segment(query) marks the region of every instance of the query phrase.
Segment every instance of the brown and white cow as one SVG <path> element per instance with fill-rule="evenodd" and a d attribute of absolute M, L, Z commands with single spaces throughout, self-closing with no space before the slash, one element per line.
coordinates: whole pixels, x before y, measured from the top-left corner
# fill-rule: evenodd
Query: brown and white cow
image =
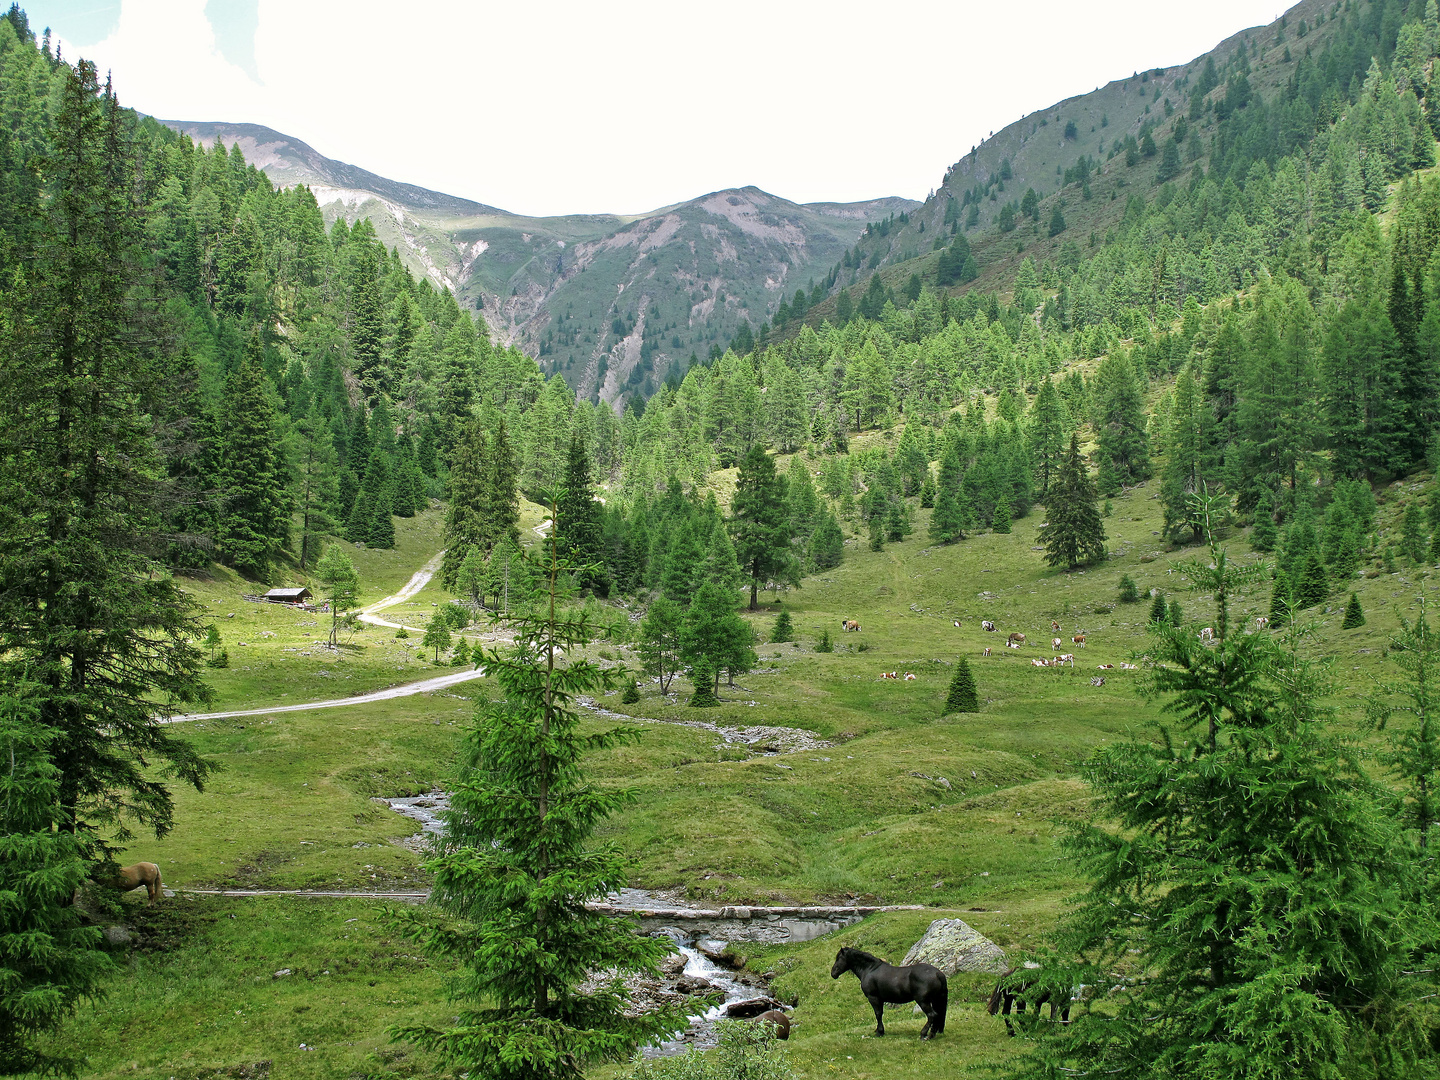
<path fill-rule="evenodd" d="M 996 632 L 996 627 L 993 621 L 987 620 L 982 620 L 981 626 L 983 631 L 988 632 Z"/>
<path fill-rule="evenodd" d="M 983 657 L 991 657 L 991 648 L 986 646 L 983 650 Z"/>
<path fill-rule="evenodd" d="M 1013 632 L 1008 637 L 1007 644 L 1017 647 L 1026 643 L 1026 637 L 1023 633 Z"/>
<path fill-rule="evenodd" d="M 1072 643 L 1078 647 L 1085 647 L 1086 643 L 1086 636 L 1083 634 L 1077 634 L 1072 637 Z"/>
<path fill-rule="evenodd" d="M 842 620 L 842 630 L 848 632 L 860 632 L 861 626 L 858 621 L 850 620 Z"/>
<path fill-rule="evenodd" d="M 1052 652 L 1057 652 L 1062 643 L 1062 639 L 1058 637 L 1052 638 Z"/>

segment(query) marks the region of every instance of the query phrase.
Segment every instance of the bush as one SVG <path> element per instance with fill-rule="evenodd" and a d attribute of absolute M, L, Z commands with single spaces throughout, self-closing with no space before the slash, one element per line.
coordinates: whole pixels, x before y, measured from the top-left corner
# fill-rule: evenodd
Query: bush
<path fill-rule="evenodd" d="M 624 704 L 634 704 L 640 702 L 640 695 L 637 683 L 633 677 L 627 683 L 621 695 L 621 702 Z"/>
<path fill-rule="evenodd" d="M 770 641 L 774 643 L 790 642 L 794 640 L 793 626 L 791 617 L 788 611 L 782 610 L 776 618 Z"/>
<path fill-rule="evenodd" d="M 1140 594 L 1134 580 L 1126 573 L 1120 580 L 1118 592 L 1118 598 L 1121 603 L 1134 603 L 1140 601 Z"/>
<path fill-rule="evenodd" d="M 396 632 L 394 636 L 397 639 L 408 639 L 409 635 L 406 629 L 402 625 Z"/>
<path fill-rule="evenodd" d="M 828 629 L 823 630 L 820 638 L 815 647 L 815 652 L 828 653 L 832 653 L 834 648 L 830 633 Z"/>
<path fill-rule="evenodd" d="M 228 651 L 222 649 L 206 661 L 207 666 L 213 668 L 228 668 L 229 664 Z"/>

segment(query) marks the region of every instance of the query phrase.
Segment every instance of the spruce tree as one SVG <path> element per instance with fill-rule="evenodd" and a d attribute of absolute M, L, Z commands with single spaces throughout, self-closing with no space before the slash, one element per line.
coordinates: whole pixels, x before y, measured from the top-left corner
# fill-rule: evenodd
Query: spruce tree
<path fill-rule="evenodd" d="M 296 486 L 295 510 L 300 519 L 299 568 L 306 571 L 319 555 L 323 537 L 334 533 L 338 525 L 330 513 L 338 499 L 338 478 L 333 441 L 327 426 L 314 417 L 307 417 L 296 423 L 295 460 Z"/>
<path fill-rule="evenodd" d="M 1405 848 L 1363 768 L 1320 704 L 1330 688 L 1325 667 L 1281 647 L 1276 637 L 1243 633 L 1230 617 L 1228 599 L 1260 569 L 1238 572 L 1212 543 L 1209 559 L 1190 564 L 1191 577 L 1215 599 L 1215 643 L 1203 645 L 1189 628 L 1155 627 L 1147 683 L 1177 727 L 1096 751 L 1083 768 L 1099 813 L 1072 828 L 1064 844 L 1088 885 L 1059 927 L 1055 962 L 1042 970 L 1038 990 L 1065 993 L 1081 983 L 1096 987 L 1094 1004 L 1071 1013 L 1070 1023 L 1033 1026 L 1033 1049 L 1012 1074 L 1025 1079 L 1085 1074 L 1136 1080 L 1241 1080 L 1259 1077 L 1418 1077 L 1433 1069 L 1433 1051 L 1423 1038 L 1401 1035 L 1428 987 L 1407 976 L 1417 947 L 1434 933 L 1434 919 L 1413 890 L 1414 876 Z M 1144 978 L 1117 979 L 1110 973 L 1121 968 L 1145 973 Z"/>
<path fill-rule="evenodd" d="M 1163 622 L 1165 620 L 1167 612 L 1167 603 L 1163 593 L 1156 591 L 1153 599 L 1148 618 L 1148 622 L 1152 624 Z"/>
<path fill-rule="evenodd" d="M 1365 617 L 1356 593 L 1352 591 L 1342 622 L 1341 629 L 1352 629 L 1365 625 Z"/>
<path fill-rule="evenodd" d="M 1097 505 L 1097 496 L 1080 454 L 1077 435 L 1072 433 L 1069 451 L 1064 460 L 1046 505 L 1049 520 L 1039 531 L 1039 538 L 1046 547 L 1046 562 L 1052 566 L 1063 566 L 1072 569 L 1084 562 L 1090 562 L 1103 557 L 1105 536 Z"/>
<path fill-rule="evenodd" d="M 602 505 L 594 499 L 588 456 L 578 433 L 572 435 L 569 447 L 563 488 L 558 502 L 555 538 L 560 547 L 561 557 L 575 566 L 589 568 L 580 570 L 577 585 L 604 595 L 608 590 L 603 555 Z"/>
<path fill-rule="evenodd" d="M 627 677 L 620 699 L 622 704 L 635 704 L 642 700 L 636 679 L 633 677 Z"/>
<path fill-rule="evenodd" d="M 948 692 L 943 714 L 967 712 L 977 712 L 979 709 L 977 689 L 974 677 L 966 658 L 960 657 L 957 661 Z"/>
<path fill-rule="evenodd" d="M 484 522 L 484 541 L 487 551 L 507 539 L 514 544 L 519 544 L 519 509 L 518 468 L 510 442 L 506 422 L 501 418 L 496 424 L 489 451 L 483 491 L 482 517 Z"/>
<path fill-rule="evenodd" d="M 1440 668 L 1440 637 L 1428 624 L 1427 599 L 1422 593 L 1419 599 L 1420 613 L 1413 622 L 1401 617 L 1400 631 L 1391 638 L 1386 658 L 1401 669 L 1401 679 L 1381 681 L 1366 703 L 1366 715 L 1372 724 L 1387 735 L 1387 747 L 1380 760 L 1405 784 L 1403 804 L 1405 823 L 1414 829 L 1420 850 L 1429 850 L 1429 837 L 1440 816 L 1440 711 L 1440 686 L 1436 686 Z M 1435 872 L 1433 864 L 1426 860 L 1426 869 L 1433 883 Z"/>
<path fill-rule="evenodd" d="M 72 900 L 101 853 L 91 832 L 65 828 L 59 800 L 60 774 L 51 760 L 55 732 L 42 724 L 38 698 L 42 688 L 32 683 L 14 683 L 0 690 L 0 751 L 8 765 L 0 774 L 0 857 L 0 973 L 0 1071 L 6 1075 L 43 1074 L 77 1075 L 84 1062 L 65 1053 L 66 1042 L 52 1036 L 83 999 L 99 996 L 102 978 L 115 969 L 103 950 L 100 927 L 88 925 Z"/>
<path fill-rule="evenodd" d="M 461 637 L 456 640 L 449 666 L 458 668 L 468 666 L 470 662 L 470 648 L 465 638 Z"/>
<path fill-rule="evenodd" d="M 1400 545 L 1402 551 L 1414 566 L 1424 564 L 1429 547 L 1429 538 L 1426 534 L 1423 514 L 1418 503 L 1412 500 L 1405 511 L 1402 521 L 1402 535 Z"/>
<path fill-rule="evenodd" d="M 808 556 L 811 568 L 816 571 L 829 570 L 841 564 L 844 552 L 844 539 L 838 523 L 833 514 L 828 509 L 823 512 L 821 520 L 811 537 Z"/>
<path fill-rule="evenodd" d="M 707 660 L 702 660 L 693 665 L 691 674 L 693 690 L 687 703 L 689 707 L 717 707 L 720 703 L 716 693 L 715 684 L 718 678 L 718 669 Z"/>
<path fill-rule="evenodd" d="M 796 575 L 790 548 L 791 534 L 784 479 L 776 475 L 773 458 L 757 443 L 746 454 L 740 465 L 732 507 L 731 529 L 739 562 L 751 579 L 750 609 L 758 609 L 758 589 L 768 579 L 790 579 Z"/>
<path fill-rule="evenodd" d="M 966 525 L 962 491 L 964 480 L 964 471 L 958 447 L 950 439 L 941 456 L 936 498 L 930 526 L 930 537 L 940 543 L 950 543 L 963 538 Z"/>
<path fill-rule="evenodd" d="M 1134 603 L 1139 601 L 1140 594 L 1134 580 L 1127 574 L 1123 574 L 1118 587 L 1118 598 L 1121 603 Z"/>
<path fill-rule="evenodd" d="M 991 524 L 992 530 L 998 534 L 1010 534 L 1012 529 L 1011 512 L 1011 501 L 1008 495 L 1001 497 L 996 505 Z"/>
<path fill-rule="evenodd" d="M 122 840 L 136 823 L 160 837 L 173 827 L 172 781 L 201 787 L 212 766 L 164 720 L 169 711 L 210 700 L 197 641 L 204 630 L 195 604 L 153 557 L 166 549 L 163 509 L 168 498 L 161 427 L 149 409 L 163 402 L 177 368 L 163 349 L 172 334 L 152 319 L 165 305 L 152 293 L 135 180 L 143 171 L 130 142 L 131 126 L 108 89 L 101 89 L 92 64 L 55 69 L 48 152 L 36 158 L 33 176 L 44 190 L 0 284 L 0 688 L 38 683 L 36 729 L 45 741 L 29 743 L 54 766 L 50 827 L 38 811 L 23 828 Z M 71 1008 L 72 992 L 57 987 L 56 993 L 5 999 L 29 1012 L 0 1017 L 23 1046 L 28 1034 Z M 40 920 L 65 877 L 64 860 L 89 852 L 57 846 L 55 874 L 32 881 L 40 891 L 36 909 L 6 905 L 5 920 Z M 78 936 L 53 955 L 65 964 L 70 948 L 87 947 Z M 25 862 L 1 860 L 18 875 Z M 272 549 L 269 536 L 257 546 L 262 555 Z M 23 212 L 7 204 L 4 215 Z"/>
<path fill-rule="evenodd" d="M 1268 613 L 1269 621 L 1278 625 L 1289 619 L 1294 602 L 1292 585 L 1288 573 L 1283 569 L 1279 569 L 1276 573 L 1272 588 L 1271 601 Z"/>
<path fill-rule="evenodd" d="M 828 628 L 824 628 L 814 650 L 818 653 L 831 653 L 834 651 L 833 642 Z"/>
<path fill-rule="evenodd" d="M 1329 594 L 1330 586 L 1325 566 L 1321 560 L 1318 552 L 1312 549 L 1306 556 L 1295 590 L 1297 607 L 1308 608 L 1324 601 Z"/>
<path fill-rule="evenodd" d="M 788 610 L 783 610 L 777 615 L 770 639 L 771 643 L 779 643 L 790 642 L 794 640 L 793 623 Z"/>
<path fill-rule="evenodd" d="M 624 997 L 609 985 L 587 993 L 580 985 L 599 970 L 652 977 L 671 944 L 639 935 L 631 924 L 585 906 L 625 883 L 625 856 L 612 844 L 594 844 L 594 830 L 636 797 L 633 791 L 588 782 L 583 768 L 588 755 L 639 739 L 636 728 L 584 731 L 574 697 L 614 687 L 615 675 L 590 660 L 568 659 L 598 636 L 586 614 L 565 615 L 560 590 L 568 569 L 547 544 L 548 559 L 534 570 L 543 583 L 528 614 L 515 621 L 515 643 L 507 652 L 484 655 L 486 671 L 499 683 L 500 693 L 478 706 L 475 726 L 469 732 L 436 857 L 425 864 L 435 881 L 430 900 L 451 918 L 440 925 L 418 913 L 408 917 L 414 937 L 432 956 L 457 958 L 466 971 L 449 985 L 459 1012 L 452 1027 L 415 1025 L 394 1032 L 439 1054 L 447 1068 L 497 1080 L 574 1080 L 590 1065 L 627 1058 L 639 1044 L 682 1023 L 673 1008 L 631 1016 Z"/>
<path fill-rule="evenodd" d="M 278 557 L 288 537 L 290 509 L 278 432 L 275 392 L 262 365 L 259 342 L 252 338 L 243 361 L 227 384 L 222 422 L 221 495 L 215 542 L 223 561 L 245 576 L 261 581 L 268 580 L 270 564 Z"/>
<path fill-rule="evenodd" d="M 1251 544 L 1257 551 L 1268 552 L 1274 549 L 1278 536 L 1278 531 L 1274 518 L 1273 498 L 1270 489 L 1266 487 L 1261 489 L 1260 495 L 1253 512 L 1253 525 L 1251 533 Z"/>

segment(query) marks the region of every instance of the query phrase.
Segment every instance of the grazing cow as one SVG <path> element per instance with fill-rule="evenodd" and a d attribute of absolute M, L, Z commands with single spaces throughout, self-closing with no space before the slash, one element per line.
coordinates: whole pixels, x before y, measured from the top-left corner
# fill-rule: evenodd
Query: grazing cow
<path fill-rule="evenodd" d="M 1052 627 L 1052 631 L 1057 633 L 1060 632 L 1061 628 L 1060 624 L 1056 621 L 1052 620 L 1051 627 Z"/>
<path fill-rule="evenodd" d="M 1095 676 L 1090 681 L 1090 685 L 1093 687 L 1103 687 L 1105 684 L 1105 678 L 1101 676 Z"/>
<path fill-rule="evenodd" d="M 1114 664 L 1101 664 L 1097 665 L 1097 669 L 1102 670 L 1114 670 Z"/>
<path fill-rule="evenodd" d="M 1052 651 L 1058 651 L 1058 650 L 1062 643 L 1062 638 L 1056 637 L 1052 639 Z"/>
<path fill-rule="evenodd" d="M 850 620 L 842 620 L 842 630 L 848 632 L 860 632 L 861 627 L 858 621 Z"/>
<path fill-rule="evenodd" d="M 983 657 L 991 657 L 991 647 L 985 647 L 983 651 Z"/>
<path fill-rule="evenodd" d="M 1269 621 L 1267 617 L 1263 616 L 1256 617 L 1256 624 L 1258 629 L 1263 629 L 1267 626 Z"/>
<path fill-rule="evenodd" d="M 1067 662 L 1071 664 L 1072 670 L 1074 665 L 1074 654 L 1061 654 L 1057 659 L 1057 663 L 1062 665 Z"/>
<path fill-rule="evenodd" d="M 1008 636 L 1007 643 L 1018 646 L 1026 643 L 1026 637 L 1023 633 L 1013 632 Z"/>
<path fill-rule="evenodd" d="M 1072 637 L 1072 643 L 1078 647 L 1085 647 L 1086 643 L 1086 636 L 1083 634 L 1077 634 Z"/>
<path fill-rule="evenodd" d="M 1199 633 L 1199 640 L 1204 644 L 1212 643 L 1214 639 L 1214 632 L 1212 627 L 1203 627 Z"/>
<path fill-rule="evenodd" d="M 996 627 L 993 621 L 987 620 L 982 620 L 982 630 L 986 632 L 996 632 Z"/>

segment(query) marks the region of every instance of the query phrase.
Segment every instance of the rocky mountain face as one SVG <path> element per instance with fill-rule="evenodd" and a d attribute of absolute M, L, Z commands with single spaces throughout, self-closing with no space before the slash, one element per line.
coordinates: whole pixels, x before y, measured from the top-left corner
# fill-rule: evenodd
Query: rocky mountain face
<path fill-rule="evenodd" d="M 410 267 L 482 312 L 496 334 L 536 355 L 547 374 L 559 373 L 583 396 L 606 400 L 648 395 L 668 377 L 682 375 L 694 358 L 704 359 L 714 346 L 724 348 L 744 325 L 757 330 L 798 288 L 809 292 L 871 222 L 911 210 L 920 204 L 896 197 L 849 204 L 796 204 L 754 188 L 720 191 L 636 217 L 592 215 L 534 218 L 388 179 L 325 156 L 302 141 L 259 125 L 163 120 L 200 143 L 236 145 L 278 185 L 310 185 L 328 220 L 369 218 L 383 242 L 398 249 Z"/>

